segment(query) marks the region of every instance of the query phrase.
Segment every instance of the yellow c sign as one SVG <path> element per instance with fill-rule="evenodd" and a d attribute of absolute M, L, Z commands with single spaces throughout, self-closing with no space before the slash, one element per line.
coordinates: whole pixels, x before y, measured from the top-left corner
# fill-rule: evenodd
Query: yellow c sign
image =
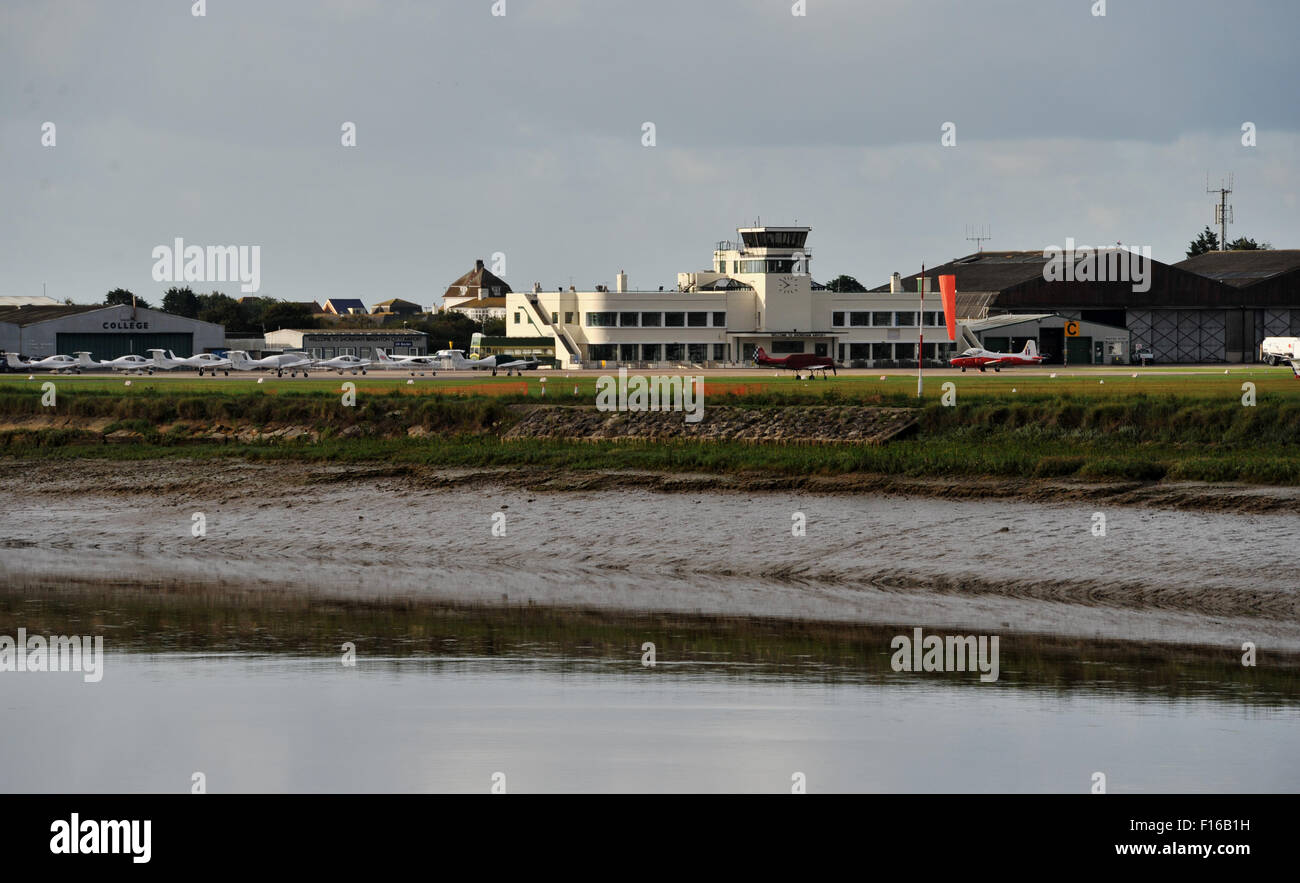
<path fill-rule="evenodd" d="M 1070 337 L 1077 337 L 1079 333 L 1079 325 L 1078 321 L 1068 321 L 1065 323 L 1064 330 L 1065 336 Z"/>

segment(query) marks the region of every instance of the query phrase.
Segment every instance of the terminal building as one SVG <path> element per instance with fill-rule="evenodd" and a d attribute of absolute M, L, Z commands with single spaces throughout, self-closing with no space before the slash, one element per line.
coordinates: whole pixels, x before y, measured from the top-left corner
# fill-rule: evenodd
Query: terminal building
<path fill-rule="evenodd" d="M 150 348 L 171 349 L 178 357 L 224 349 L 224 326 L 150 309 L 127 306 L 29 304 L 17 306 L 0 306 L 0 351 L 35 358 L 86 351 L 96 360 L 107 360 L 130 354 L 145 356 Z"/>
<path fill-rule="evenodd" d="M 795 226 L 757 226 L 738 229 L 738 240 L 717 242 L 710 269 L 679 274 L 676 290 L 629 291 L 626 274 L 619 272 L 613 289 L 543 291 L 537 284 L 532 291 L 506 293 L 507 337 L 551 338 L 557 360 L 564 365 L 612 363 L 640 366 L 721 365 L 749 362 L 759 346 L 774 355 L 805 353 L 833 357 L 843 363 L 882 366 L 916 363 L 918 331 L 926 328 L 923 358 L 932 362 L 951 357 L 956 345 L 948 343 L 937 288 L 921 310 L 918 297 L 897 283 L 886 292 L 835 292 L 814 283 L 811 273 L 812 253 L 806 244 L 811 228 Z"/>

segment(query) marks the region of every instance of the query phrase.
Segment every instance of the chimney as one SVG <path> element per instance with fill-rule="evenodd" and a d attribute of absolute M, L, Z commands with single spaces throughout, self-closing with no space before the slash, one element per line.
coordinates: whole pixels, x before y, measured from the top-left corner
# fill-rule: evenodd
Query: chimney
<path fill-rule="evenodd" d="M 475 271 L 482 271 L 484 268 L 484 263 L 482 259 L 476 259 L 475 264 Z"/>
<path fill-rule="evenodd" d="M 620 270 L 616 277 L 616 292 L 623 293 L 627 292 L 627 276 L 624 270 Z"/>
<path fill-rule="evenodd" d="M 899 293 L 903 291 L 900 273 L 895 272 L 891 275 L 890 288 L 890 293 Z"/>

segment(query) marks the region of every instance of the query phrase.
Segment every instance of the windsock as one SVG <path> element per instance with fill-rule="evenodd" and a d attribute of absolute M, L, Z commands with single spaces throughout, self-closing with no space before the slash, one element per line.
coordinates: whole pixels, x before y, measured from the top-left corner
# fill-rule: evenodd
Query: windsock
<path fill-rule="evenodd" d="M 944 314 L 949 340 L 957 341 L 956 322 L 956 296 L 955 275 L 940 275 L 939 280 Z"/>

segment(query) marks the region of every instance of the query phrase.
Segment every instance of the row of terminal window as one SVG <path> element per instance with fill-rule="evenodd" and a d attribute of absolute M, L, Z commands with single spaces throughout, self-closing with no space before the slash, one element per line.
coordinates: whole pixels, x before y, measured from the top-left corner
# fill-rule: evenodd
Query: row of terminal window
<path fill-rule="evenodd" d="M 837 311 L 832 313 L 832 327 L 846 327 L 846 315 L 847 317 L 847 327 L 917 327 L 917 311 Z M 925 311 L 922 315 L 924 326 L 937 327 L 945 325 L 943 311 Z"/>
<path fill-rule="evenodd" d="M 707 344 L 703 343 L 691 343 L 643 344 L 626 343 L 622 344 L 593 344 L 588 347 L 589 357 L 593 361 L 656 362 L 677 362 L 681 361 L 702 362 L 710 360 L 710 350 L 714 361 L 724 361 L 728 359 L 728 345 L 724 343 Z"/>
<path fill-rule="evenodd" d="M 616 312 L 587 312 L 585 318 L 587 327 L 726 327 L 726 311 Z"/>

